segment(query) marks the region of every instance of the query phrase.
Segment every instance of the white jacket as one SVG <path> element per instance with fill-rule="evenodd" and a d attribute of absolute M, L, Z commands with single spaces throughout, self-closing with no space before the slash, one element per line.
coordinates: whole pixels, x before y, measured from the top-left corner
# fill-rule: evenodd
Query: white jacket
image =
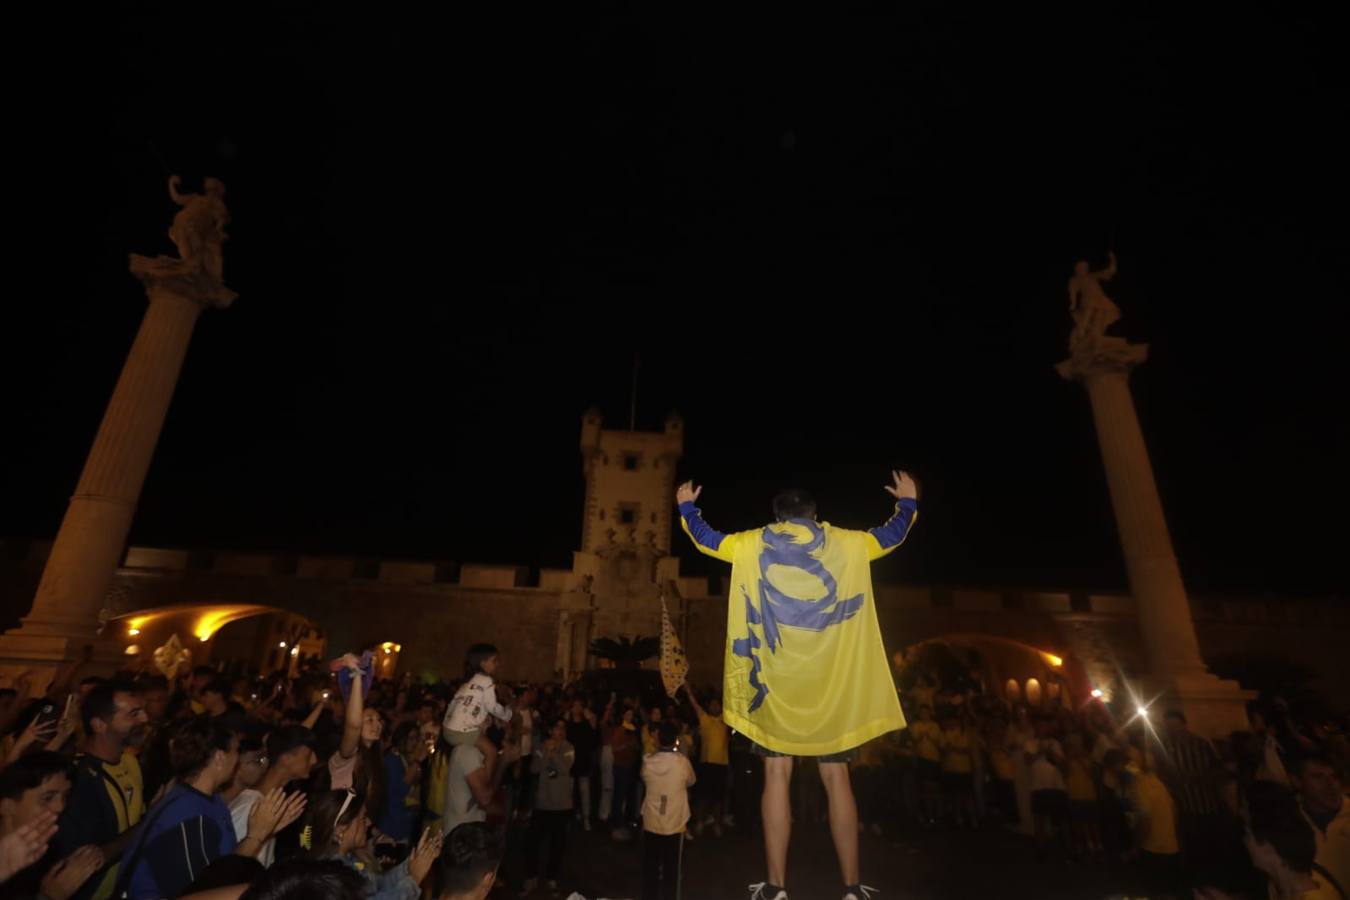
<path fill-rule="evenodd" d="M 658 751 L 644 757 L 640 773 L 646 788 L 642 811 L 644 830 L 659 835 L 670 835 L 682 832 L 690 817 L 688 789 L 696 780 L 692 765 L 684 754 L 678 751 Z"/>
<path fill-rule="evenodd" d="M 467 732 L 480 729 L 490 715 L 500 719 L 510 720 L 513 711 L 497 702 L 493 679 L 486 674 L 478 673 L 458 689 L 447 709 L 443 722 L 443 730 L 448 741 L 451 732 Z"/>

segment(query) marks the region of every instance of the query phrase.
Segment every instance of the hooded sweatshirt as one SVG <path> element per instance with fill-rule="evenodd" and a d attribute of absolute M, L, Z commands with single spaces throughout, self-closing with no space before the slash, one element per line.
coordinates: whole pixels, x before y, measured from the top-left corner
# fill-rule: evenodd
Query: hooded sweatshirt
<path fill-rule="evenodd" d="M 642 810 L 644 831 L 660 835 L 671 835 L 681 833 L 690 817 L 688 788 L 695 783 L 695 773 L 687 757 L 676 749 L 662 749 L 643 758 L 641 774 L 646 790 Z"/>

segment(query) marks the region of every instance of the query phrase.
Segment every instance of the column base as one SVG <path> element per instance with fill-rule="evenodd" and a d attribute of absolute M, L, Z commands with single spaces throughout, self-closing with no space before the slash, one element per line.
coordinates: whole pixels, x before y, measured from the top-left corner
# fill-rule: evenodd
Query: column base
<path fill-rule="evenodd" d="M 1169 709 L 1178 709 L 1184 713 L 1191 731 L 1208 738 L 1226 738 L 1235 731 L 1249 730 L 1246 704 L 1257 697 L 1257 692 L 1243 689 L 1236 681 L 1222 679 L 1204 670 L 1199 670 L 1150 675 L 1144 678 L 1140 686 L 1143 698 L 1157 697 L 1149 706 L 1155 724 L 1161 726 L 1162 715 Z"/>
<path fill-rule="evenodd" d="M 26 622 L 21 628 L 0 634 L 0 674 L 9 682 L 24 671 L 30 672 L 35 696 L 44 692 L 59 668 L 72 660 L 88 659 L 81 676 L 108 675 L 125 666 L 127 659 L 117 642 L 98 636 L 53 633 L 54 629 L 46 627 L 31 628 Z"/>

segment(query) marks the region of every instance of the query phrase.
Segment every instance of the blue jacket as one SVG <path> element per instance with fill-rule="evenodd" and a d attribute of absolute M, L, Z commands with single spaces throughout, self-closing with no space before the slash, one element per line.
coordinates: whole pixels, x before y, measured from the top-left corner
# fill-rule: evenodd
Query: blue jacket
<path fill-rule="evenodd" d="M 178 784 L 147 814 L 142 828 L 125 850 L 122 865 L 129 878 L 127 882 L 129 900 L 156 900 L 179 897 L 212 862 L 234 852 L 238 845 L 228 807 L 217 796 L 208 796 L 187 785 Z"/>

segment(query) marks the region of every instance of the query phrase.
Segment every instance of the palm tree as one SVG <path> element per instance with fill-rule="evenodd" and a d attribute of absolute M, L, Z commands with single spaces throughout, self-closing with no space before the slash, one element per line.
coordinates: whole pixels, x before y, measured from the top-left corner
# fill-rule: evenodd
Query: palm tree
<path fill-rule="evenodd" d="M 657 656 L 660 652 L 660 639 L 654 636 L 636 637 L 632 638 L 621 636 L 617 640 L 610 638 L 600 638 L 593 640 L 589 646 L 589 653 L 594 656 L 612 661 L 617 669 L 638 669 L 644 660 Z"/>

